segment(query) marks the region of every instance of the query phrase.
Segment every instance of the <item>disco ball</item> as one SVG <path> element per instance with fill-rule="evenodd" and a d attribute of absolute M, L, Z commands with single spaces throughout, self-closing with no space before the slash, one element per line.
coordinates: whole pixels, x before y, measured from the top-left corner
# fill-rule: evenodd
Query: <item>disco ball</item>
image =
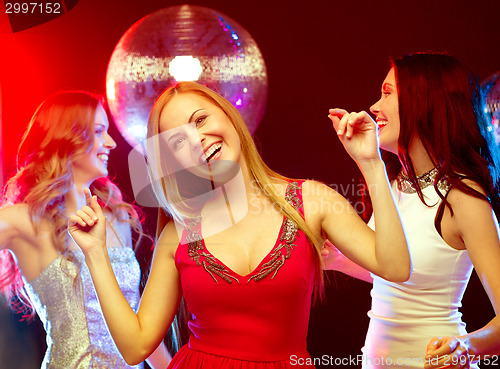
<path fill-rule="evenodd" d="M 488 77 L 482 84 L 482 88 L 485 94 L 486 112 L 490 115 L 496 142 L 498 144 L 500 144 L 500 71 Z"/>
<path fill-rule="evenodd" d="M 182 5 L 165 8 L 144 17 L 129 28 L 120 39 L 111 56 L 106 75 L 106 92 L 111 113 L 120 132 L 132 147 L 146 139 L 147 123 L 149 113 L 156 99 L 164 89 L 180 81 L 196 81 L 220 93 L 237 108 L 244 119 L 251 133 L 254 133 L 264 113 L 267 99 L 267 76 L 266 67 L 261 53 L 255 41 L 247 31 L 232 19 L 215 10 L 200 6 Z"/>

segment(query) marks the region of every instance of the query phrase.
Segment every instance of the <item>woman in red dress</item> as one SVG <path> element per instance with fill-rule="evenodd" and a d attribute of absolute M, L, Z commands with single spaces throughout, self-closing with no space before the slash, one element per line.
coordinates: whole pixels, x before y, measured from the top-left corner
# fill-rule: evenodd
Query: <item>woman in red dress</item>
<path fill-rule="evenodd" d="M 376 274 L 393 281 L 403 281 L 409 278 L 411 265 L 404 233 L 377 144 L 376 124 L 365 112 L 351 113 L 338 109 L 330 110 L 330 117 L 341 141 L 361 170 L 372 192 L 377 232 L 372 231 L 358 216 L 347 200 L 330 188 L 320 183 L 286 178 L 269 169 L 263 162 L 239 113 L 227 100 L 204 86 L 193 82 L 183 82 L 163 92 L 154 105 L 148 123 L 147 157 L 154 191 L 160 205 L 173 219 L 164 226 L 157 244 L 150 275 L 137 314 L 129 308 L 116 284 L 106 251 L 102 214 L 95 198 L 87 191 L 88 204 L 70 218 L 70 232 L 84 252 L 108 325 L 117 345 L 128 363 L 140 362 L 154 349 L 165 335 L 183 297 L 192 316 L 189 322 L 191 333 L 189 343 L 181 348 L 170 364 L 169 368 L 288 368 L 314 365 L 314 360 L 308 355 L 306 342 L 311 296 L 321 295 L 322 281 L 321 247 L 327 238 L 354 261 Z"/>

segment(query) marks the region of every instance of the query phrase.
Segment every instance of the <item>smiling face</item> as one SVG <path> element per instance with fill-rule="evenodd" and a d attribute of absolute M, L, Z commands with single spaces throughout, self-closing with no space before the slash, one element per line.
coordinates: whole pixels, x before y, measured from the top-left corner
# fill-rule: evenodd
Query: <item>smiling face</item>
<path fill-rule="evenodd" d="M 115 142 L 108 133 L 109 123 L 106 113 L 102 104 L 99 104 L 96 109 L 94 120 L 92 124 L 94 128 L 94 141 L 92 147 L 87 153 L 80 155 L 73 160 L 73 176 L 75 183 L 85 184 L 89 184 L 96 179 L 104 177 L 108 175 L 108 161 L 110 151 L 116 147 L 116 143 Z"/>
<path fill-rule="evenodd" d="M 398 141 L 400 129 L 400 123 L 398 101 L 398 94 L 394 68 L 391 68 L 382 84 L 381 97 L 375 104 L 371 106 L 370 111 L 375 115 L 377 124 L 379 129 L 379 137 L 380 147 L 395 154 L 398 154 Z"/>
<path fill-rule="evenodd" d="M 174 96 L 162 110 L 159 119 L 161 142 L 165 144 L 172 156 L 181 167 L 190 171 L 194 174 L 208 179 L 214 175 L 208 171 L 218 162 L 228 161 L 242 165 L 243 160 L 239 136 L 230 120 L 223 110 L 214 104 L 208 99 L 193 93 L 184 93 Z"/>

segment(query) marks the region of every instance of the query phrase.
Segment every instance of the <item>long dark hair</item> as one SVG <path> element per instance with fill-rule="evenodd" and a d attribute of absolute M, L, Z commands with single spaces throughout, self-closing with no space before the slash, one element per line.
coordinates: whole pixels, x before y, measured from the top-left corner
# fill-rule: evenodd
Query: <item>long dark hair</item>
<path fill-rule="evenodd" d="M 489 201 L 496 213 L 499 214 L 499 195 L 500 161 L 499 152 L 492 133 L 491 124 L 484 110 L 484 100 L 477 77 L 455 58 L 443 53 L 426 52 L 410 54 L 391 61 L 395 72 L 398 96 L 400 123 L 400 131 L 398 143 L 398 156 L 387 152 L 383 154 L 390 180 L 394 180 L 403 167 L 413 184 L 422 202 L 426 204 L 421 190 L 418 185 L 415 170 L 408 151 L 411 139 L 415 136 L 419 137 L 424 148 L 438 170 L 434 186 L 442 200 L 435 222 L 436 227 L 439 232 L 445 205 L 454 213 L 445 196 L 437 188 L 438 181 L 444 177 L 452 187 L 472 196 Z M 486 195 L 469 186 L 463 179 L 470 180 L 480 185 Z"/>

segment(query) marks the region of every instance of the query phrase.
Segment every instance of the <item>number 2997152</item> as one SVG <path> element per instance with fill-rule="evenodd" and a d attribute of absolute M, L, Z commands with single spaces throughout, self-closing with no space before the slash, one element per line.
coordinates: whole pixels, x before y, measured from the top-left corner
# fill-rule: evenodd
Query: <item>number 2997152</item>
<path fill-rule="evenodd" d="M 61 4 L 56 2 L 54 3 L 49 3 L 27 2 L 9 2 L 5 4 L 5 13 L 8 14 L 62 14 Z"/>

